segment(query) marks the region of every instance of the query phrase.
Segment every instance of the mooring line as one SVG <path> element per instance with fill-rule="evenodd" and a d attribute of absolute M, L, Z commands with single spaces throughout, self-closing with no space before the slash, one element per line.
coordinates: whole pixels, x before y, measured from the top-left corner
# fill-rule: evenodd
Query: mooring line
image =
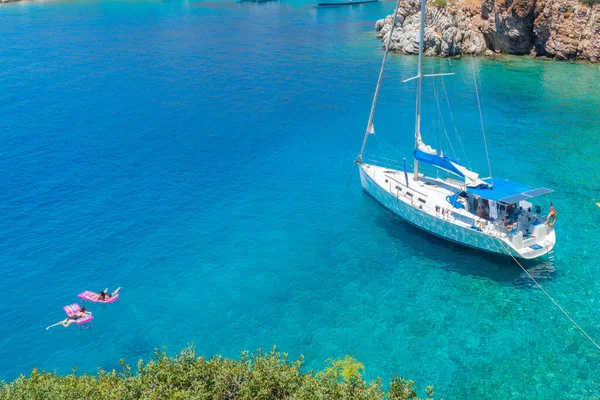
<path fill-rule="evenodd" d="M 600 349 L 600 345 L 579 325 L 546 291 L 521 264 L 504 245 L 500 239 L 496 238 L 500 244 L 503 248 L 529 277 L 537 286 L 554 304 L 590 341 L 599 351 Z"/>

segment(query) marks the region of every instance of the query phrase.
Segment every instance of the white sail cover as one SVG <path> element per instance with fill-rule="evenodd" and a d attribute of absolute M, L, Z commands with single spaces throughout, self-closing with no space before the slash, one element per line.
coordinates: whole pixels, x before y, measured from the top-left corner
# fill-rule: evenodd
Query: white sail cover
<path fill-rule="evenodd" d="M 464 176 L 466 186 L 471 187 L 478 187 L 482 185 L 486 185 L 487 187 L 487 183 L 480 179 L 478 174 L 458 164 L 451 161 L 454 164 L 455 168 L 462 172 Z"/>
<path fill-rule="evenodd" d="M 419 133 L 417 138 L 418 144 L 418 149 L 423 152 L 428 154 L 437 155 L 437 151 L 431 147 L 432 146 L 427 145 L 422 141 L 420 133 Z"/>

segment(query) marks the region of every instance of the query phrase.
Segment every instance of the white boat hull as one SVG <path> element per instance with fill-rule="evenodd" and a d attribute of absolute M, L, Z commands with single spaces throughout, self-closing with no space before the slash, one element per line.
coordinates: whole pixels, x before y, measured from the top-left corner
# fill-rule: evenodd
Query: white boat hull
<path fill-rule="evenodd" d="M 505 255 L 509 254 L 515 257 L 530 259 L 539 257 L 549 252 L 554 246 L 555 237 L 553 229 L 545 239 L 541 249 L 534 250 L 530 248 L 517 249 L 512 245 L 509 237 L 502 238 L 497 235 L 493 235 L 465 226 L 459 226 L 453 220 L 445 219 L 434 213 L 424 211 L 421 204 L 413 200 L 419 197 L 417 190 L 413 191 L 414 196 L 411 200 L 405 196 L 413 184 L 410 180 L 408 188 L 402 181 L 403 192 L 394 190 L 401 183 L 397 181 L 379 181 L 374 178 L 373 174 L 381 174 L 382 168 L 363 164 L 360 169 L 360 177 L 363 190 L 384 207 L 397 216 L 415 226 L 434 235 L 459 244 L 480 250 Z M 373 173 L 373 169 L 380 170 Z"/>

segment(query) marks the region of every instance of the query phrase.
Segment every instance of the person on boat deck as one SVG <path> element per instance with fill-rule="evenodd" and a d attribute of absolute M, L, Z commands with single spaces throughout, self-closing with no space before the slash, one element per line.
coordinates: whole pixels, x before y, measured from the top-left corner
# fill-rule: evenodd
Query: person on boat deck
<path fill-rule="evenodd" d="M 481 218 L 485 218 L 485 219 L 489 218 L 489 207 L 487 199 L 483 199 L 481 203 L 479 205 L 476 212 L 476 215 Z"/>
<path fill-rule="evenodd" d="M 53 325 L 46 328 L 46 330 L 53 326 L 59 325 L 59 324 L 64 326 L 65 327 L 66 327 L 82 318 L 93 315 L 91 311 L 87 311 L 85 307 L 82 307 L 79 311 L 59 322 Z"/>
<path fill-rule="evenodd" d="M 97 301 L 107 301 L 118 293 L 121 288 L 119 286 L 114 292 L 110 293 L 108 293 L 108 288 L 105 289 L 98 294 L 96 298 Z"/>

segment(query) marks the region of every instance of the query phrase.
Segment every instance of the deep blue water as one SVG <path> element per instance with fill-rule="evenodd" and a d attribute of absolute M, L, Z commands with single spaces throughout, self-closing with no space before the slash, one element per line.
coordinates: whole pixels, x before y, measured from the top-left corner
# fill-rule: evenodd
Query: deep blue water
<path fill-rule="evenodd" d="M 277 346 L 294 357 L 304 353 L 308 369 L 321 369 L 326 359 L 351 354 L 365 364 L 367 379 L 397 375 L 416 380 L 420 389 L 431 383 L 444 398 L 581 398 L 600 394 L 598 377 L 600 354 L 508 260 L 463 249 L 428 236 L 400 222 L 361 192 L 357 174 L 349 181 L 365 127 L 382 54 L 373 23 L 393 10 L 393 3 L 383 2 L 348 8 L 317 8 L 308 3 L 160 2 L 93 1 L 7 4 L 0 7 L 0 278 L 0 379 L 10 380 L 36 366 L 67 374 L 75 364 L 83 371 L 117 367 L 119 358 L 134 362 L 164 345 L 173 353 L 193 341 L 202 355 L 238 356 L 242 350 Z M 599 180 L 600 67 L 514 58 L 497 61 L 465 58 L 461 60 L 426 59 L 427 72 L 455 71 L 444 83 L 470 164 L 485 176 L 487 169 L 471 69 L 477 72 L 493 175 L 553 188 L 558 217 L 555 262 L 529 262 L 527 267 L 542 270 L 544 286 L 594 338 L 600 339 L 600 272 L 597 260 L 600 189 Z M 399 83 L 414 74 L 415 58 L 393 55 L 390 62 L 375 121 L 377 135 L 368 142 L 367 157 L 397 161 L 411 154 L 415 83 Z M 122 299 L 114 305 L 89 307 L 95 314 L 93 329 L 43 329 L 63 317 L 61 306 L 75 301 L 80 290 L 99 290 L 122 286 Z M 423 132 L 433 144 L 441 134 L 433 92 L 441 93 L 440 78 L 425 85 Z M 444 96 L 440 101 L 449 136 L 453 135 Z"/>

